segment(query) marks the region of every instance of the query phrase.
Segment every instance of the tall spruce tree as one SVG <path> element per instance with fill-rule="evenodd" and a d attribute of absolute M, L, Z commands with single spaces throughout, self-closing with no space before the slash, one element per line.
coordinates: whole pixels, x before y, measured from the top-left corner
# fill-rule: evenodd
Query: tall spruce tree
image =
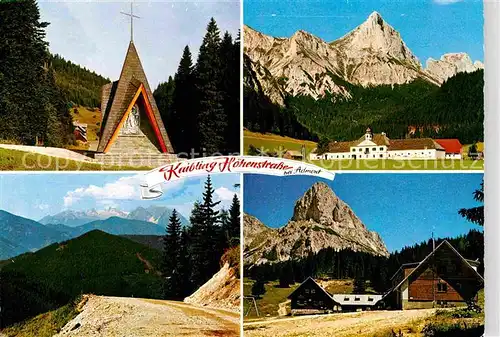
<path fill-rule="evenodd" d="M 191 246 L 192 268 L 192 282 L 194 287 L 198 288 L 217 272 L 219 268 L 219 260 L 222 254 L 219 243 L 220 239 L 219 211 L 215 210 L 220 201 L 214 201 L 214 189 L 212 185 L 210 176 L 208 176 L 205 185 L 205 190 L 203 194 L 203 201 L 195 203 L 190 219 L 191 225 L 191 238 L 192 242 Z"/>
<path fill-rule="evenodd" d="M 52 145 L 59 146 L 72 141 L 72 122 L 63 92 L 57 88 L 48 50 L 48 43 L 44 41 L 46 28 L 48 23 L 40 21 L 40 15 L 38 6 L 35 0 L 24 0 L 0 3 L 0 69 L 0 139 L 6 139 L 15 140 L 25 144 L 33 145 L 36 140 L 44 141 L 46 145 Z"/>
<path fill-rule="evenodd" d="M 240 240 L 240 228 L 241 224 L 240 203 L 237 194 L 234 194 L 231 205 L 229 211 L 229 228 L 230 246 L 235 246 L 239 244 Z"/>
<path fill-rule="evenodd" d="M 205 149 L 205 154 L 210 156 L 217 153 L 225 151 L 225 139 L 227 123 L 227 117 L 225 113 L 223 105 L 224 99 L 222 91 L 220 89 L 220 78 L 222 74 L 221 70 L 220 47 L 221 42 L 220 33 L 215 21 L 212 17 L 207 27 L 207 31 L 199 51 L 196 67 L 196 79 L 197 93 L 199 100 L 199 111 L 197 121 L 200 148 Z"/>
<path fill-rule="evenodd" d="M 174 141 L 174 136 L 176 132 L 176 127 L 172 111 L 173 107 L 173 98 L 175 87 L 175 82 L 171 75 L 166 82 L 160 83 L 153 93 L 154 98 L 157 104 L 160 115 L 175 150 L 177 151 Z"/>
<path fill-rule="evenodd" d="M 190 295 L 194 291 L 193 286 L 191 280 L 191 262 L 190 249 L 191 241 L 188 229 L 184 227 L 181 234 L 180 246 L 179 259 L 179 278 L 181 282 L 180 293 L 182 298 Z"/>
<path fill-rule="evenodd" d="M 196 106 L 196 90 L 194 73 L 194 69 L 192 61 L 192 56 L 189 48 L 187 45 L 183 51 L 179 66 L 174 78 L 175 82 L 175 88 L 173 96 L 172 112 L 173 114 L 173 126 L 176 130 L 174 140 L 174 146 L 178 152 L 190 153 L 192 148 L 198 148 L 198 136 L 196 128 L 197 113 Z"/>
<path fill-rule="evenodd" d="M 240 75 L 240 47 L 239 40 L 234 42 L 230 34 L 226 31 L 222 39 L 220 47 L 220 58 L 222 61 L 220 88 L 223 95 L 223 106 L 224 112 L 227 117 L 227 125 L 225 135 L 225 150 L 229 153 L 238 153 L 240 150 L 239 146 L 240 140 Z"/>
<path fill-rule="evenodd" d="M 169 222 L 166 228 L 166 234 L 164 237 L 164 245 L 162 267 L 162 274 L 165 279 L 164 288 L 164 298 L 171 299 L 178 299 L 182 297 L 182 291 L 181 289 L 182 285 L 180 271 L 180 263 L 181 257 L 180 258 L 181 247 L 181 223 L 176 210 L 174 209 L 169 219 Z"/>
<path fill-rule="evenodd" d="M 31 145 L 37 136 L 43 137 L 47 118 L 46 113 L 46 96 L 45 77 L 48 66 L 47 42 L 44 41 L 45 30 L 49 23 L 41 22 L 39 10 L 35 0 L 4 2 L 0 3 L 0 15 L 1 19 L 0 32 L 0 139 L 14 139 Z"/>

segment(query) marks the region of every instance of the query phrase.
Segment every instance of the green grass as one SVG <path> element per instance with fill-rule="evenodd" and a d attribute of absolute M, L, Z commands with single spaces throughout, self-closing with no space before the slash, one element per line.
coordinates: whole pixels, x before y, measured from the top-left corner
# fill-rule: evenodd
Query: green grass
<path fill-rule="evenodd" d="M 93 163 L 89 163 L 71 160 L 39 154 L 15 150 L 5 149 L 0 149 L 0 171 L 116 171 L 125 170 L 129 171 L 134 170 L 149 170 L 149 167 L 114 166 L 109 166 Z"/>
<path fill-rule="evenodd" d="M 156 268 L 160 265 L 161 252 L 130 240 L 95 230 L 79 237 L 65 242 L 53 244 L 34 253 L 26 253 L 12 259 L 1 268 L 0 275 L 2 282 L 2 304 L 4 324 L 8 325 L 56 308 L 63 306 L 80 295 L 90 293 L 101 295 L 132 297 L 155 298 L 161 297 L 161 278 L 158 274 Z M 140 258 L 145 259 L 153 266 L 152 271 Z M 23 306 L 16 305 L 23 302 Z"/>
<path fill-rule="evenodd" d="M 260 299 L 256 299 L 257 305 L 259 311 L 260 317 L 271 316 L 278 316 L 279 303 L 286 302 L 289 294 L 296 289 L 300 285 L 297 283 L 293 285 L 288 288 L 279 288 L 279 282 L 273 281 L 275 282 L 270 282 L 265 285 L 266 293 Z M 251 288 L 254 282 L 253 280 L 244 277 L 244 296 L 251 296 Z M 258 317 L 256 314 L 255 309 L 252 308 L 251 312 L 244 318 L 254 318 Z M 244 313 L 246 313 L 248 309 L 249 302 L 244 300 Z"/>
<path fill-rule="evenodd" d="M 49 312 L 41 314 L 33 318 L 20 323 L 18 323 L 2 331 L 3 334 L 8 337 L 51 337 L 58 333 L 68 322 L 78 315 L 76 307 L 79 300 L 78 298 L 76 301 Z"/>
<path fill-rule="evenodd" d="M 249 311 L 249 315 L 244 317 L 246 319 L 250 319 L 269 316 L 274 317 L 278 316 L 279 304 L 287 301 L 287 298 L 301 283 L 296 283 L 287 288 L 281 288 L 278 281 L 272 281 L 265 284 L 266 293 L 261 298 L 256 300 L 260 316 L 257 316 L 254 307 Z M 352 293 L 353 289 L 353 280 L 329 280 L 326 286 L 327 291 L 331 293 Z M 244 296 L 251 296 L 251 290 L 254 280 L 245 277 L 243 281 L 244 287 Z M 244 300 L 244 313 L 246 313 L 251 302 Z M 290 310 L 290 304 L 286 305 Z"/>
<path fill-rule="evenodd" d="M 282 137 L 277 135 L 271 134 L 263 134 L 249 131 L 245 129 L 244 134 L 244 153 L 248 155 L 249 146 L 252 145 L 259 149 L 264 149 L 265 152 L 274 152 L 282 149 L 300 151 L 303 144 L 306 148 L 306 154 L 308 155 L 318 145 L 314 142 L 310 141 L 304 141 L 288 137 Z"/>
<path fill-rule="evenodd" d="M 99 139 L 97 135 L 100 131 L 101 125 L 101 113 L 100 109 L 95 108 L 95 111 L 86 107 L 79 106 L 75 108 L 77 109 L 77 113 L 74 113 L 74 108 L 70 109 L 71 114 L 74 121 L 79 123 L 83 123 L 87 124 L 87 138 L 88 142 L 95 142 Z M 71 148 L 88 149 L 90 143 L 84 144 L 79 142 L 79 145 Z"/>

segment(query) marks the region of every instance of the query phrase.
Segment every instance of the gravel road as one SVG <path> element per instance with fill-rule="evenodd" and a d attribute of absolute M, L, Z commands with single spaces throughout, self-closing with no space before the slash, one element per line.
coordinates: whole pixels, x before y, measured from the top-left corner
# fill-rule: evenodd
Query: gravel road
<path fill-rule="evenodd" d="M 56 337 L 91 337 L 95 336 L 104 337 L 145 337 L 188 336 L 225 336 L 232 337 L 239 336 L 239 314 L 221 310 L 204 308 L 194 306 L 180 302 L 129 298 L 90 296 L 79 315 L 67 324 Z"/>
<path fill-rule="evenodd" d="M 396 330 L 406 324 L 418 322 L 433 314 L 436 309 L 426 309 L 424 310 L 390 311 L 372 311 L 356 313 L 346 313 L 326 315 L 304 316 L 300 316 L 288 318 L 244 322 L 244 337 L 251 337 L 324 337 L 373 336 L 373 334 L 391 328 Z"/>

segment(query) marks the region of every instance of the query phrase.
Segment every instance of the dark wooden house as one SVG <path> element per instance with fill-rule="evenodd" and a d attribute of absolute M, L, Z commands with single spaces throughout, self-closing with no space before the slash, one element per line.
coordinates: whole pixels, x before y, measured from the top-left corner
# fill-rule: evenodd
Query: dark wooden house
<path fill-rule="evenodd" d="M 292 314 L 311 314 L 316 313 L 360 311 L 371 310 L 378 308 L 378 302 L 382 299 L 382 295 L 370 294 L 331 294 L 318 284 L 313 278 L 309 277 L 296 289 L 288 297 L 291 301 L 291 306 Z"/>
<path fill-rule="evenodd" d="M 323 288 L 311 277 L 309 277 L 287 297 L 291 300 L 292 314 L 297 313 L 318 313 L 332 311 L 336 305 L 336 304 L 331 295 Z"/>
<path fill-rule="evenodd" d="M 384 297 L 383 302 L 388 306 L 394 309 L 414 309 L 440 307 L 463 306 L 469 301 L 476 301 L 478 291 L 484 287 L 484 280 L 477 270 L 479 262 L 465 259 L 458 252 L 449 242 L 444 241 L 421 262 L 405 264 L 399 269 L 391 279 L 392 287 Z"/>

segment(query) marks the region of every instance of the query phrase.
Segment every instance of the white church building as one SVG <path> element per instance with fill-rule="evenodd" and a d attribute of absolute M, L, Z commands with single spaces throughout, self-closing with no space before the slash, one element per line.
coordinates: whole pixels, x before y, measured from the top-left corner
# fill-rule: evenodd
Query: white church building
<path fill-rule="evenodd" d="M 436 140 L 429 138 L 421 138 L 401 139 L 393 140 L 389 139 L 385 133 L 377 134 L 373 134 L 371 128 L 367 128 L 365 135 L 356 141 L 334 142 L 329 143 L 327 152 L 319 154 L 316 149 L 310 155 L 310 160 L 331 160 L 354 159 L 441 159 L 449 158 L 460 159 L 461 155 L 452 155 L 438 142 L 441 140 Z M 458 140 L 454 140 L 453 144 L 459 143 Z"/>

